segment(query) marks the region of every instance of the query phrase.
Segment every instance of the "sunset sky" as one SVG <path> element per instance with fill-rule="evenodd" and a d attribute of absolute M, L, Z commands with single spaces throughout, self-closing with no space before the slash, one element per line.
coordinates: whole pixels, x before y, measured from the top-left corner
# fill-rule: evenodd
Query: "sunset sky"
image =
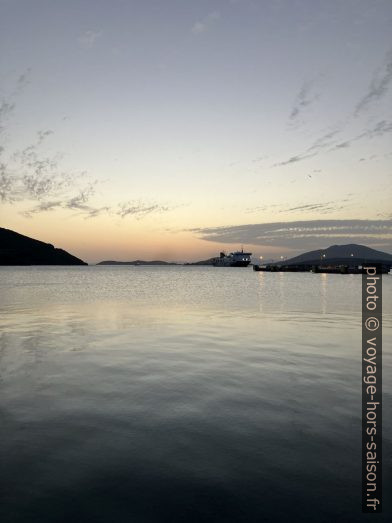
<path fill-rule="evenodd" d="M 360 243 L 392 252 L 392 2 L 388 0 L 137 0 L 0 0 L 0 225 L 63 248 L 91 263 L 106 259 L 130 260 L 134 259 L 199 260 L 241 246 L 267 258 L 285 256 L 338 243 Z"/>

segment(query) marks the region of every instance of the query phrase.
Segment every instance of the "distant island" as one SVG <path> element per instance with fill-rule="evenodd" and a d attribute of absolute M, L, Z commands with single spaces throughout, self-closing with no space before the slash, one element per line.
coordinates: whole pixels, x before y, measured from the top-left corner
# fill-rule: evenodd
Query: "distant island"
<path fill-rule="evenodd" d="M 280 261 L 274 264 L 287 266 L 296 265 L 319 265 L 321 261 L 324 265 L 325 263 L 334 264 L 349 263 L 353 265 L 361 264 L 369 262 L 377 262 L 383 264 L 392 264 L 392 255 L 372 248 L 357 244 L 348 244 L 346 245 L 334 245 L 327 248 L 310 251 L 287 260 Z"/>
<path fill-rule="evenodd" d="M 52 245 L 43 242 L 4 228 L 0 228 L 0 265 L 14 266 L 41 265 L 88 265 L 88 264 L 62 249 L 56 248 Z"/>
<path fill-rule="evenodd" d="M 200 266 L 201 265 L 212 265 L 216 258 L 209 258 L 211 259 L 195 262 L 184 262 L 186 263 L 168 262 L 159 260 L 147 261 L 143 260 L 125 261 L 110 261 L 112 260 L 105 261 L 101 261 L 95 265 L 130 265 L 137 266 L 142 265 L 147 266 L 145 265 L 163 266 L 172 265 L 176 266 L 183 265 L 187 266 L 192 265 L 192 266 L 196 265 Z"/>
<path fill-rule="evenodd" d="M 215 257 L 195 262 L 189 262 L 183 264 L 185 265 L 206 265 L 214 265 L 215 260 L 216 262 L 216 257 Z"/>
<path fill-rule="evenodd" d="M 287 260 L 282 259 L 278 262 L 271 262 L 260 265 L 254 264 L 253 268 L 255 271 L 286 272 L 307 272 L 351 274 L 359 274 L 363 273 L 363 268 L 370 264 L 379 264 L 381 273 L 388 274 L 392 266 L 392 255 L 387 253 L 364 246 L 355 244 L 348 244 L 346 245 L 335 245 L 327 248 L 308 252 Z"/>
<path fill-rule="evenodd" d="M 263 266 L 276 267 L 307 267 L 309 268 L 315 265 L 325 264 L 334 265 L 344 264 L 359 265 L 368 262 L 377 262 L 387 265 L 392 265 L 392 255 L 372 248 L 357 244 L 347 244 L 345 245 L 334 245 L 327 248 L 307 252 L 289 259 L 280 259 L 279 261 L 267 260 L 263 262 Z M 213 257 L 208 259 L 192 262 L 178 263 L 159 260 L 145 261 L 146 260 L 120 261 L 108 260 L 97 263 L 97 265 L 130 265 L 135 266 L 142 265 L 165 266 L 169 265 L 200 266 L 212 266 L 216 263 L 217 257 Z"/>
<path fill-rule="evenodd" d="M 174 262 L 169 262 L 157 260 L 149 261 L 142 260 L 126 261 L 116 261 L 109 260 L 105 261 L 101 261 L 95 265 L 149 265 L 180 265 Z"/>
<path fill-rule="evenodd" d="M 314 267 L 329 266 L 359 266 L 371 262 L 377 262 L 389 269 L 392 265 L 392 255 L 366 246 L 355 244 L 348 244 L 344 245 L 334 245 L 327 248 L 310 251 L 288 259 L 272 260 L 266 261 L 260 266 L 253 263 L 255 270 L 267 270 L 310 270 Z M 87 263 L 62 249 L 56 248 L 52 245 L 26 236 L 5 228 L 0 228 L 0 265 L 18 265 L 22 266 L 31 265 L 88 265 Z M 149 261 L 143 260 L 123 261 L 107 260 L 99 262 L 95 265 L 140 266 L 212 266 L 218 258 L 214 257 L 205 260 L 183 263 L 169 262 L 161 260 L 153 260 Z"/>

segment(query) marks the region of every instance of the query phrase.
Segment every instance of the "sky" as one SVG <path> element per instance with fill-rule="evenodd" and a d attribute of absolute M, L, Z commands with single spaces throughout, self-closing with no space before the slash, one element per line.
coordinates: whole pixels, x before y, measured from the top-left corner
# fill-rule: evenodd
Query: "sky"
<path fill-rule="evenodd" d="M 85 0 L 0 0 L 0 225 L 63 248 L 91 263 L 103 260 L 164 259 L 170 261 L 201 260 L 243 246 L 257 257 L 277 258 L 336 244 L 359 243 L 392 253 L 392 3 L 388 0 Z"/>

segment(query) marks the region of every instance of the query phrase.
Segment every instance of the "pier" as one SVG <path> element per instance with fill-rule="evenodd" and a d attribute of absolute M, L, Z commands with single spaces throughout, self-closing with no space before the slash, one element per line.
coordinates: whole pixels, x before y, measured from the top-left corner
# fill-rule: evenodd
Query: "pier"
<path fill-rule="evenodd" d="M 365 269 L 363 268 L 376 264 L 374 263 L 380 264 L 380 262 L 361 261 L 357 262 L 350 260 L 350 263 L 344 262 L 326 263 L 298 264 L 294 265 L 279 263 L 275 264 L 259 265 L 253 264 L 253 271 L 276 272 L 309 272 L 316 273 L 339 274 L 362 274 Z M 388 274 L 391 269 L 391 263 L 381 263 L 383 274 Z"/>

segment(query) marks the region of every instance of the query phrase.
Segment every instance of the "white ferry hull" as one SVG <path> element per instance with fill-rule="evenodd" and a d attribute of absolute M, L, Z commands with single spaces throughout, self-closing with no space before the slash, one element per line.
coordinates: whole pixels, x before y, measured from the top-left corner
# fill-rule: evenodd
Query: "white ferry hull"
<path fill-rule="evenodd" d="M 251 253 L 245 253 L 242 251 L 238 251 L 229 254 L 228 256 L 223 253 L 221 253 L 220 257 L 215 259 L 213 265 L 217 267 L 246 267 L 250 265 L 251 259 Z"/>

